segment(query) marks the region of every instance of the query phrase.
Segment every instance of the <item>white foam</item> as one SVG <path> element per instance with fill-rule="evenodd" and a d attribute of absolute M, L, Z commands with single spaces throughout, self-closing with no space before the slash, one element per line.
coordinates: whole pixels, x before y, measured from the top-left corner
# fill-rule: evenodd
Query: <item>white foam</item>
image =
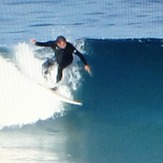
<path fill-rule="evenodd" d="M 34 52 L 32 48 L 26 43 L 22 43 L 15 48 L 16 52 L 16 57 L 18 65 L 20 71 L 16 68 L 14 64 L 8 61 L 1 57 L 0 58 L 0 77 L 1 75 L 0 84 L 0 126 L 20 125 L 37 122 L 39 119 L 44 120 L 54 115 L 53 114 L 58 112 L 61 113 L 63 112 L 63 104 L 55 99 L 53 93 L 42 87 L 37 84 L 37 82 L 41 82 L 42 78 L 41 73 L 41 62 L 33 56 Z M 75 89 L 76 83 L 78 83 L 80 79 L 80 74 L 76 68 L 74 67 L 71 72 L 71 69 L 65 70 L 70 72 L 64 75 L 64 82 L 70 83 L 74 83 L 73 89 Z M 65 85 L 61 90 L 63 94 L 68 97 L 72 97 L 72 93 L 68 86 Z M 76 76 L 71 75 L 76 72 Z M 71 78 L 68 77 L 70 73 Z"/>

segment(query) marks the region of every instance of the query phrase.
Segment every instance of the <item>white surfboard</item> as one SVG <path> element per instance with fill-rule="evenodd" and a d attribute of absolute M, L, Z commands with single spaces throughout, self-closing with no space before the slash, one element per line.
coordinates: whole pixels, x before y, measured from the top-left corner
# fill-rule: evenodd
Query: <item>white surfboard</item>
<path fill-rule="evenodd" d="M 38 83 L 38 85 L 47 90 L 54 94 L 55 98 L 66 103 L 73 104 L 74 105 L 78 105 L 82 106 L 82 103 L 79 101 L 70 99 L 67 97 L 66 97 L 60 93 L 60 92 L 56 90 L 56 91 L 51 89 L 43 84 L 42 83 Z"/>
<path fill-rule="evenodd" d="M 57 99 L 70 104 L 77 105 L 78 105 L 82 106 L 82 103 L 78 101 L 74 100 L 72 100 L 59 93 L 58 91 L 54 91 L 50 89 L 48 90 L 51 91 L 52 91 Z"/>

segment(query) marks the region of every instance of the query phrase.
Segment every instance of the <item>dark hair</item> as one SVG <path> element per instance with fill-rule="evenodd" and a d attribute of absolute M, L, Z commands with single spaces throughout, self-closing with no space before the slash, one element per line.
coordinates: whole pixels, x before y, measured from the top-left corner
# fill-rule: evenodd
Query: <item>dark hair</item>
<path fill-rule="evenodd" d="M 58 42 L 63 42 L 61 41 L 66 42 L 66 38 L 63 36 L 58 36 L 56 40 Z"/>

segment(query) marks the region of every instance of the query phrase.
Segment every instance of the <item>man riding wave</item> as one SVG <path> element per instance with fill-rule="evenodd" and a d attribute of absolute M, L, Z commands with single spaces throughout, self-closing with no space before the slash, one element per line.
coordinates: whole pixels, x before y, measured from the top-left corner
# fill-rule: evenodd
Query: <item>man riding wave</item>
<path fill-rule="evenodd" d="M 54 51 L 55 55 L 51 58 L 47 59 L 42 65 L 42 67 L 44 70 L 45 75 L 47 72 L 48 74 L 48 68 L 54 64 L 56 62 L 58 65 L 58 70 L 56 79 L 56 83 L 60 82 L 62 78 L 63 74 L 63 72 L 64 68 L 68 67 L 73 61 L 73 54 L 77 55 L 80 58 L 84 65 L 85 69 L 89 74 L 90 72 L 90 67 L 87 62 L 83 55 L 74 47 L 71 43 L 67 42 L 66 38 L 62 36 L 58 36 L 56 40 L 54 41 L 43 42 L 39 42 L 34 39 L 31 39 L 31 42 L 36 45 L 38 46 L 49 47 Z"/>

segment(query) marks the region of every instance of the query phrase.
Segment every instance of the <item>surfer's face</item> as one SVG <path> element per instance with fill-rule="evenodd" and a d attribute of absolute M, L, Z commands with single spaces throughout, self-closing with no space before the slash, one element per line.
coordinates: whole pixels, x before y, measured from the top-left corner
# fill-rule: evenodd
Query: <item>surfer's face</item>
<path fill-rule="evenodd" d="M 62 41 L 58 42 L 57 41 L 57 46 L 62 49 L 65 49 L 67 44 L 66 42 Z"/>

